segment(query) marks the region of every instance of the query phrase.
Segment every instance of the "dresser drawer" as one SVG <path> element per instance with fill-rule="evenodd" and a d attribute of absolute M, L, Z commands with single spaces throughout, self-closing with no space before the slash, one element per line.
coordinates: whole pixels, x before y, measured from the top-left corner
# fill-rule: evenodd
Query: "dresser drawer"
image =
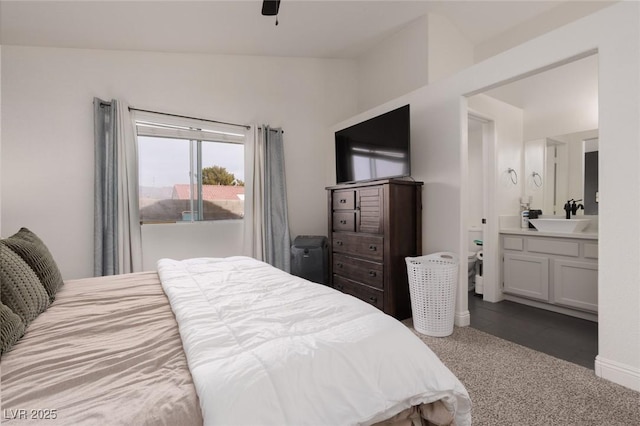
<path fill-rule="evenodd" d="M 342 190 L 338 191 L 333 191 L 332 206 L 333 210 L 355 210 L 355 202 L 356 192 L 353 190 Z"/>
<path fill-rule="evenodd" d="M 383 241 L 383 237 L 362 235 L 347 233 L 338 233 L 334 232 L 332 236 L 333 243 L 332 248 L 333 252 L 344 253 L 365 257 L 372 260 L 379 261 L 383 261 L 383 250 L 384 246 Z"/>
<path fill-rule="evenodd" d="M 382 310 L 383 308 L 383 291 L 358 283 L 336 275 L 333 278 L 334 287 L 342 292 L 356 297 Z"/>
<path fill-rule="evenodd" d="M 333 271 L 334 273 L 368 285 L 376 288 L 383 289 L 383 266 L 382 264 L 360 259 L 358 259 L 336 253 L 333 257 Z"/>
<path fill-rule="evenodd" d="M 355 216 L 355 212 L 334 212 L 332 217 L 333 223 L 333 231 L 349 231 L 354 232 L 356 223 Z"/>

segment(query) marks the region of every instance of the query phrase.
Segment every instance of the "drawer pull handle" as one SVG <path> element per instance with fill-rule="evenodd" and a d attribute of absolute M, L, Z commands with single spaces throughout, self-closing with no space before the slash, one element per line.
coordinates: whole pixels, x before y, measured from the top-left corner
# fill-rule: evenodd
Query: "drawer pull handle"
<path fill-rule="evenodd" d="M 377 297 L 371 296 L 370 298 L 369 296 L 369 301 L 372 303 L 377 303 Z"/>
<path fill-rule="evenodd" d="M 343 268 L 343 264 L 341 263 L 337 263 L 337 267 L 339 268 Z"/>
<path fill-rule="evenodd" d="M 372 244 L 370 245 L 369 246 L 369 250 L 372 251 L 377 251 L 377 246 Z"/>
<path fill-rule="evenodd" d="M 347 200 L 345 199 L 341 199 L 340 198 L 339 203 L 344 204 L 346 204 Z"/>
<path fill-rule="evenodd" d="M 343 224 L 343 225 L 347 223 L 347 221 L 343 219 L 339 221 L 341 222 L 339 223 Z"/>
<path fill-rule="evenodd" d="M 338 246 L 342 246 L 343 244 L 343 242 L 339 240 L 338 240 L 334 243 Z"/>
<path fill-rule="evenodd" d="M 341 290 L 343 290 L 344 286 L 343 288 L 343 285 L 336 285 L 336 289 Z"/>
<path fill-rule="evenodd" d="M 374 277 L 378 276 L 377 275 L 376 271 L 371 270 L 370 272 L 369 270 L 369 276 Z"/>

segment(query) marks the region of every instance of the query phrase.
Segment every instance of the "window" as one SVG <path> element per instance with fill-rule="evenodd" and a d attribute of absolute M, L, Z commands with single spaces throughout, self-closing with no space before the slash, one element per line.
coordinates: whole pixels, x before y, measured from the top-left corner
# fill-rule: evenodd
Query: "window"
<path fill-rule="evenodd" d="M 148 113 L 136 113 L 136 122 L 138 150 L 139 196 L 140 219 L 142 223 L 166 223 L 242 219 L 244 215 L 244 147 L 245 135 L 243 127 L 231 127 L 195 119 L 187 119 Z"/>

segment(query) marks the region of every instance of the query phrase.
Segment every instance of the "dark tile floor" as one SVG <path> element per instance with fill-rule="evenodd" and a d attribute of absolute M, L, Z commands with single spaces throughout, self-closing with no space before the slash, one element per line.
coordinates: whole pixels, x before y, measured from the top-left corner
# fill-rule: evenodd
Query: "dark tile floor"
<path fill-rule="evenodd" d="M 598 338 L 597 323 L 552 312 L 508 301 L 493 303 L 483 301 L 481 296 L 476 296 L 472 291 L 469 295 L 469 309 L 471 317 L 471 327 L 544 353 L 593 369 L 596 355 Z"/>

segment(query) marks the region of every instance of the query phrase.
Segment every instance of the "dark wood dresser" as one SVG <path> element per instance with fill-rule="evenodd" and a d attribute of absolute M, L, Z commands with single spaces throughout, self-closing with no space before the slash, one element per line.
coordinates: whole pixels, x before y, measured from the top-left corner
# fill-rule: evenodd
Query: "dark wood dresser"
<path fill-rule="evenodd" d="M 422 182 L 400 179 L 386 179 L 371 182 L 339 185 L 328 187 L 329 235 L 329 260 L 331 284 L 336 289 L 359 298 L 377 307 L 386 313 L 398 319 L 411 317 L 411 310 L 405 257 L 421 255 L 422 245 L 421 215 L 422 205 L 421 198 Z"/>

